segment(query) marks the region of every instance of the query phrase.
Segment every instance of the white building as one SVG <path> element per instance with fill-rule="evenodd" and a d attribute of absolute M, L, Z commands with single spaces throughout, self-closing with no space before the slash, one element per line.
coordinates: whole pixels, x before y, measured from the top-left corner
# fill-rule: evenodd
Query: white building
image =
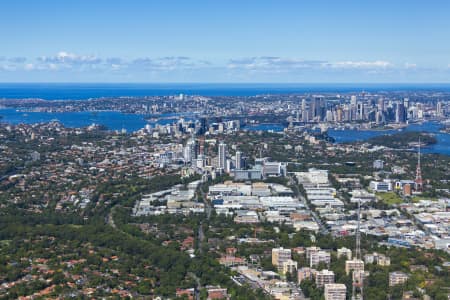
<path fill-rule="evenodd" d="M 353 271 L 364 271 L 364 261 L 358 259 L 355 259 L 351 260 L 347 260 L 345 264 L 345 270 L 347 275 L 348 275 Z"/>
<path fill-rule="evenodd" d="M 296 272 L 298 265 L 299 264 L 295 261 L 291 259 L 289 259 L 287 260 L 282 262 L 282 274 L 286 274 L 289 273 L 294 274 L 294 272 Z"/>
<path fill-rule="evenodd" d="M 307 267 L 303 267 L 303 268 L 298 269 L 297 275 L 298 283 L 299 284 L 304 280 L 310 280 L 312 279 L 313 269 Z"/>
<path fill-rule="evenodd" d="M 235 158 L 235 169 L 236 169 L 240 170 L 242 167 L 242 153 L 240 151 L 236 151 Z"/>
<path fill-rule="evenodd" d="M 335 277 L 335 276 L 334 272 L 330 270 L 325 269 L 317 272 L 316 271 L 315 279 L 317 288 L 318 287 L 322 287 L 327 284 L 334 283 Z"/>
<path fill-rule="evenodd" d="M 221 142 L 218 147 L 219 161 L 219 168 L 223 169 L 224 171 L 226 168 L 226 144 L 222 142 Z"/>
<path fill-rule="evenodd" d="M 403 272 L 402 272 L 396 271 L 398 272 L 390 272 L 389 275 L 389 286 L 393 286 L 405 283 L 409 278 L 409 275 Z"/>
<path fill-rule="evenodd" d="M 325 300 L 345 300 L 346 298 L 346 288 L 345 284 L 325 284 L 324 292 Z"/>
<path fill-rule="evenodd" d="M 310 258 L 310 267 L 316 266 L 320 264 L 320 263 L 324 263 L 328 265 L 330 264 L 331 260 L 331 256 L 329 252 L 323 251 L 322 250 L 320 251 L 311 253 Z"/>
<path fill-rule="evenodd" d="M 384 161 L 382 160 L 375 160 L 373 163 L 373 168 L 376 169 L 383 169 L 384 167 Z"/>
<path fill-rule="evenodd" d="M 346 257 L 349 261 L 352 257 L 352 251 L 350 249 L 343 247 L 337 250 L 337 257 L 338 259 L 342 257 Z"/>
<path fill-rule="evenodd" d="M 371 181 L 370 184 L 370 188 L 372 191 L 379 192 L 387 192 L 392 190 L 392 184 L 388 182 L 382 181 Z"/>
<path fill-rule="evenodd" d="M 272 263 L 273 265 L 278 267 L 282 267 L 283 262 L 290 260 L 291 258 L 292 252 L 291 254 L 291 249 L 285 249 L 281 247 L 279 248 L 273 248 L 272 251 Z"/>

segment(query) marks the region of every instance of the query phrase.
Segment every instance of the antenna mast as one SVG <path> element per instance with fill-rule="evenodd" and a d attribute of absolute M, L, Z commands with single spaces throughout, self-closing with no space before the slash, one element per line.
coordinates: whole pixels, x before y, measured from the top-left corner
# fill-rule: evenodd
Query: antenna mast
<path fill-rule="evenodd" d="M 352 300 L 363 300 L 363 287 L 364 271 L 358 270 L 357 273 L 353 270 L 352 277 Z M 357 226 L 355 234 L 356 241 L 355 250 L 355 256 L 354 260 L 356 261 L 361 260 L 361 246 L 360 241 L 361 243 L 360 230 L 360 222 L 361 206 L 361 202 L 359 199 L 358 203 L 357 218 Z M 359 296 L 357 293 L 357 287 L 359 290 Z"/>
<path fill-rule="evenodd" d="M 416 191 L 420 191 L 420 193 L 423 189 L 423 183 L 421 171 L 421 145 L 420 136 L 419 136 L 418 155 L 418 162 L 416 170 L 416 172 L 415 187 Z"/>

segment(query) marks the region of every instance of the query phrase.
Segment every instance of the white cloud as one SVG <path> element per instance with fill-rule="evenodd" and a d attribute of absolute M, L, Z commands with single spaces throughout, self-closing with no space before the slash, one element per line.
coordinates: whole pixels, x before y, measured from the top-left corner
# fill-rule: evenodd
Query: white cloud
<path fill-rule="evenodd" d="M 336 69 L 365 69 L 369 70 L 373 69 L 376 70 L 394 67 L 394 65 L 387 61 L 378 60 L 372 61 L 341 61 L 333 62 L 321 60 L 306 60 L 295 58 L 287 58 L 264 56 L 262 57 L 255 57 L 236 59 L 231 59 L 227 65 L 227 68 L 232 69 L 238 69 L 269 71 L 273 72 L 278 71 L 292 71 L 298 69 L 325 69 L 329 68 Z"/>
<path fill-rule="evenodd" d="M 5 71 L 15 71 L 17 70 L 17 66 L 13 64 L 3 64 L 5 65 L 0 65 L 0 70 Z"/>
<path fill-rule="evenodd" d="M 227 68 L 232 69 L 242 69 L 260 71 L 269 71 L 274 72 L 287 71 L 295 69 L 299 69 L 319 67 L 325 63 L 324 61 L 310 60 L 305 60 L 293 58 L 286 58 L 271 56 L 263 56 L 259 57 L 254 57 L 235 59 L 231 59 L 227 65 Z"/>
<path fill-rule="evenodd" d="M 355 69 L 366 69 L 381 68 L 385 68 L 394 67 L 392 66 L 394 65 L 387 61 L 378 60 L 376 61 L 344 61 L 327 63 L 326 66 L 333 68 Z"/>
<path fill-rule="evenodd" d="M 33 70 L 34 70 L 35 66 L 31 63 L 27 63 L 26 65 L 25 63 L 24 69 L 28 71 Z"/>
<path fill-rule="evenodd" d="M 101 59 L 95 56 L 91 55 L 79 55 L 72 53 L 64 51 L 60 51 L 60 52 L 53 56 L 43 56 L 38 58 L 38 60 L 44 63 L 64 64 L 69 65 L 76 65 L 89 64 L 89 65 L 102 63 Z"/>
<path fill-rule="evenodd" d="M 171 71 L 183 69 L 195 69 L 204 67 L 210 65 L 209 61 L 200 60 L 195 60 L 188 57 L 182 56 L 173 56 L 169 57 L 155 58 L 144 57 L 135 59 L 129 64 L 129 68 L 134 70 L 155 71 Z"/>
<path fill-rule="evenodd" d="M 240 79 L 254 81 L 288 80 L 292 81 L 312 80 L 324 78 L 328 80 L 347 78 L 353 78 L 369 80 L 373 78 L 397 78 L 394 76 L 417 76 L 426 72 L 440 74 L 444 79 L 450 69 L 450 64 L 437 67 L 418 66 L 414 63 L 404 62 L 395 63 L 383 60 L 311 60 L 292 57 L 262 56 L 235 58 L 223 61 L 218 60 L 213 62 L 182 56 L 152 57 L 137 57 L 133 58 L 117 57 L 101 57 L 93 55 L 79 54 L 68 51 L 61 51 L 53 55 L 34 58 L 8 57 L 0 57 L 0 71 L 3 75 L 8 72 L 20 72 L 39 73 L 43 75 L 54 73 L 54 77 L 63 76 L 70 78 L 74 74 L 110 76 L 108 74 L 130 78 L 139 78 L 152 76 L 157 79 L 164 78 L 185 78 L 187 74 L 195 78 L 220 78 L 230 81 Z M 413 71 L 414 69 L 422 72 Z"/>

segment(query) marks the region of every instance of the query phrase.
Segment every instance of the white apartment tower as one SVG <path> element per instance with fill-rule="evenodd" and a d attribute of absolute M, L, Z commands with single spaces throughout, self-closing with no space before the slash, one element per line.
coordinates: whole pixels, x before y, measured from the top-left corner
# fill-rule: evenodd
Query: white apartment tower
<path fill-rule="evenodd" d="M 218 147 L 219 161 L 219 168 L 225 170 L 226 166 L 226 144 L 222 142 L 221 142 Z"/>
<path fill-rule="evenodd" d="M 236 151 L 235 158 L 235 169 L 242 169 L 242 155 L 240 151 Z"/>

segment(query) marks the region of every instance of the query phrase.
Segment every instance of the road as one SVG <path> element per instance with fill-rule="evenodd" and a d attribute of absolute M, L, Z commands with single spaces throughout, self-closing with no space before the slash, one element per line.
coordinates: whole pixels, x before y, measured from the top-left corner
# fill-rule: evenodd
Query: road
<path fill-rule="evenodd" d="M 197 248 L 200 253 L 204 252 L 203 251 L 201 246 L 204 240 L 205 236 L 204 235 L 203 225 L 202 221 L 199 225 L 198 232 L 197 234 L 198 238 Z"/>
<path fill-rule="evenodd" d="M 190 272 L 189 272 L 186 274 L 196 281 L 195 295 L 195 299 L 198 300 L 200 300 L 200 296 L 201 284 L 200 280 L 194 273 Z"/>
<path fill-rule="evenodd" d="M 293 175 L 288 175 L 289 180 L 289 184 L 294 187 L 295 187 L 296 190 L 297 198 L 300 202 L 304 204 L 305 208 L 310 212 L 315 222 L 319 225 L 320 229 L 321 234 L 329 234 L 329 230 L 326 227 L 322 222 L 322 221 L 318 216 L 310 207 L 305 197 L 300 194 L 298 188 L 298 184 L 293 177 Z"/>
<path fill-rule="evenodd" d="M 212 209 L 211 203 L 207 200 L 207 194 L 201 189 L 200 189 L 202 196 L 203 201 L 205 206 L 205 211 L 207 216 L 207 220 L 209 220 L 211 215 Z"/>
<path fill-rule="evenodd" d="M 329 231 L 318 216 L 310 207 L 308 203 L 304 197 L 303 196 L 299 196 L 298 198 L 305 206 L 308 211 L 310 211 L 313 218 L 315 222 L 319 225 L 320 229 L 320 232 L 323 234 L 329 234 Z"/>
<path fill-rule="evenodd" d="M 111 208 L 108 214 L 107 218 L 107 222 L 112 228 L 117 229 L 117 227 L 114 221 L 113 215 L 113 211 L 115 207 L 115 206 Z"/>

